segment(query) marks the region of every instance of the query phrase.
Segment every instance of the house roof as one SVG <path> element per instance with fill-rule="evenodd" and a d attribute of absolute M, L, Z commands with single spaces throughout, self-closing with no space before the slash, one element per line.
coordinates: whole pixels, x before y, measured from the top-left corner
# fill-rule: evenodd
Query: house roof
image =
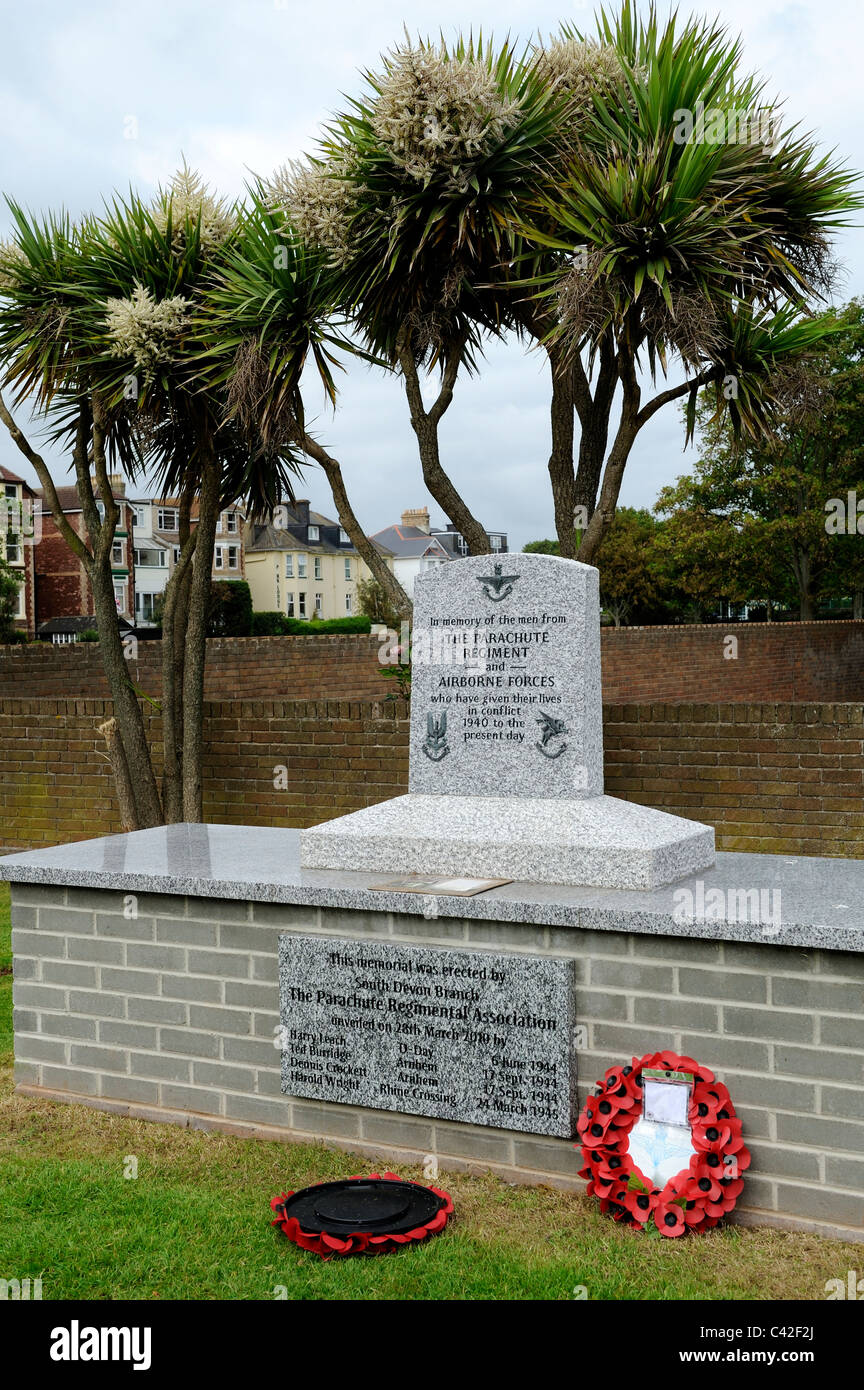
<path fill-rule="evenodd" d="M 388 527 L 377 533 L 371 538 L 377 544 L 388 550 L 398 558 L 417 558 L 435 554 L 441 558 L 452 558 L 451 554 L 440 542 L 437 537 L 433 536 L 419 528 L 399 524 Z"/>
<path fill-rule="evenodd" d="M 0 480 L 11 483 L 23 485 L 22 487 L 35 496 L 35 492 L 31 485 L 18 475 L 2 466 L 0 466 Z"/>
<path fill-rule="evenodd" d="M 252 537 L 247 543 L 245 548 L 247 556 L 264 552 L 285 551 L 315 554 L 346 555 L 357 554 L 354 546 L 334 545 L 326 541 L 310 542 L 300 539 L 286 529 L 269 524 L 265 526 L 253 526 Z M 315 513 L 309 513 L 312 524 L 335 526 L 339 524 Z M 377 550 L 384 555 L 391 553 L 385 545 L 373 540 Z"/>
<path fill-rule="evenodd" d="M 76 484 L 55 486 L 58 500 L 64 513 L 80 512 L 82 508 Z M 37 489 L 34 494 L 40 501 L 40 509 L 43 514 L 50 514 L 51 508 L 45 498 L 44 489 Z M 115 500 L 121 505 L 129 500 L 124 497 L 115 495 Z M 98 499 L 100 494 L 98 486 L 94 486 L 94 496 Z"/>

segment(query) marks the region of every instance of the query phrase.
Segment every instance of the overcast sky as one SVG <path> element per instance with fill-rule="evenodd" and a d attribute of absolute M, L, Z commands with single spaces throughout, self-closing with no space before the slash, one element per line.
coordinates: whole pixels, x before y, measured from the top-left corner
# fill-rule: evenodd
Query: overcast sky
<path fill-rule="evenodd" d="M 524 39 L 553 32 L 562 18 L 593 29 L 593 3 L 519 4 L 506 0 L 374 0 L 362 5 L 353 0 L 167 0 L 60 3 L 33 0 L 6 8 L 0 98 L 0 190 L 38 211 L 64 206 L 74 215 L 97 207 L 113 188 L 147 191 L 168 180 L 184 156 L 220 193 L 241 194 L 250 170 L 262 174 L 312 148 L 320 123 L 359 85 L 358 72 L 400 38 L 405 22 L 413 32 L 452 35 L 459 25 Z M 442 428 L 442 459 L 474 510 L 491 530 L 508 530 L 513 549 L 532 538 L 555 535 L 546 464 L 549 448 L 547 375 L 541 358 L 509 343 L 491 349 L 479 380 L 461 381 Z M 860 76 L 864 15 L 860 0 L 729 0 L 692 8 L 716 16 L 743 38 L 746 65 L 768 79 L 769 94 L 786 98 L 786 111 L 856 168 L 864 167 L 864 82 Z M 321 438 L 342 461 L 355 509 L 370 533 L 396 520 L 403 509 L 428 503 L 437 523 L 446 522 L 424 489 L 400 381 L 352 364 L 334 417 L 312 393 L 307 404 Z M 676 406 L 656 416 L 635 445 L 622 491 L 622 503 L 651 506 L 661 486 L 692 467 L 692 452 L 686 453 Z M 837 241 L 848 272 L 842 298 L 864 293 L 864 234 L 856 229 Z M 299 491 L 323 512 L 334 513 L 326 482 L 312 467 Z M 0 440 L 0 462 L 35 482 L 30 468 L 5 435 Z M 8 216 L 2 209 L 0 236 L 9 233 Z"/>

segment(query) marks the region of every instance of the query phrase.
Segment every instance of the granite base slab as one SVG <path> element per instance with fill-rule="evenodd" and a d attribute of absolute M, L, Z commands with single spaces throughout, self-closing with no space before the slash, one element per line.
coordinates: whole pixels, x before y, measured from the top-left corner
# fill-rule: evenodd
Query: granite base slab
<path fill-rule="evenodd" d="M 525 882 L 621 888 L 652 889 L 675 881 L 715 863 L 714 828 L 660 811 L 603 795 L 586 799 L 526 799 L 432 795 L 410 793 L 300 832 L 300 865 L 309 868 L 513 878 Z"/>

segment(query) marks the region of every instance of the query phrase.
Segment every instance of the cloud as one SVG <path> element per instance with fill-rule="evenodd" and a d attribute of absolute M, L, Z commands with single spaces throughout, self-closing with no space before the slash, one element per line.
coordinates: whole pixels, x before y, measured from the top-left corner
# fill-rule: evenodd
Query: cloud
<path fill-rule="evenodd" d="M 537 31 L 551 33 L 562 17 L 592 31 L 594 6 L 583 3 L 531 7 L 511 0 L 411 0 L 384 0 L 363 6 L 344 0 L 315 5 L 306 0 L 152 0 L 146 5 L 117 5 L 116 0 L 83 0 L 76 6 L 51 1 L 11 9 L 4 19 L 4 63 L 0 83 L 0 127 L 4 132 L 2 190 L 37 210 L 66 205 L 73 214 L 99 207 L 105 196 L 132 183 L 146 191 L 168 181 L 183 156 L 223 193 L 239 196 L 251 170 L 263 173 L 311 148 L 319 126 L 359 83 L 358 71 L 376 64 L 380 52 L 400 40 L 406 19 L 411 32 L 451 34 L 460 26 L 526 41 Z M 508 530 L 513 544 L 554 532 L 546 461 L 549 450 L 548 381 L 540 359 L 515 343 L 491 348 L 480 379 L 460 382 L 441 431 L 445 460 L 470 504 L 489 526 Z M 708 5 L 699 2 L 698 12 L 719 13 L 731 32 L 742 35 L 745 65 L 766 77 L 769 95 L 785 94 L 787 117 L 814 131 L 850 163 L 864 145 L 864 89 L 853 56 L 862 50 L 864 15 L 857 0 L 730 0 Z M 342 460 L 357 511 L 371 532 L 392 522 L 404 508 L 429 502 L 436 521 L 445 522 L 425 490 L 405 401 L 397 380 L 351 363 L 335 419 L 323 410 L 315 427 Z M 689 468 L 677 408 L 662 411 L 639 437 L 625 477 L 621 502 L 650 506 L 661 486 Z M 850 269 L 844 295 L 864 292 L 864 236 L 857 230 L 844 232 L 837 244 Z M 317 507 L 332 514 L 332 502 L 319 470 L 309 469 L 303 484 Z M 30 477 L 32 473 L 8 440 L 0 439 L 0 462 Z M 311 410 L 321 409 L 313 390 Z"/>

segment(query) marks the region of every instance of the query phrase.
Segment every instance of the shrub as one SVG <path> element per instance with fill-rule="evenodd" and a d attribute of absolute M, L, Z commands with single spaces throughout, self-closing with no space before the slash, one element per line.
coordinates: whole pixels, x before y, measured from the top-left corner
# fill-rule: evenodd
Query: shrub
<path fill-rule="evenodd" d="M 78 639 L 80 642 L 91 643 L 99 641 L 99 634 L 97 630 L 93 629 L 88 629 L 81 632 Z"/>
<path fill-rule="evenodd" d="M 303 620 L 284 618 L 284 631 L 290 635 L 306 635 L 330 633 L 369 633 L 371 629 L 371 619 L 366 616 L 347 616 L 342 618 L 323 620 L 314 619 Z"/>
<path fill-rule="evenodd" d="M 248 583 L 244 580 L 217 580 L 212 582 L 207 632 L 209 636 L 247 636 L 251 635 L 253 614 L 251 594 Z"/>
<path fill-rule="evenodd" d="M 253 636 L 264 636 L 285 635 L 285 619 L 283 614 L 277 611 L 261 611 L 252 613 L 251 632 Z"/>

